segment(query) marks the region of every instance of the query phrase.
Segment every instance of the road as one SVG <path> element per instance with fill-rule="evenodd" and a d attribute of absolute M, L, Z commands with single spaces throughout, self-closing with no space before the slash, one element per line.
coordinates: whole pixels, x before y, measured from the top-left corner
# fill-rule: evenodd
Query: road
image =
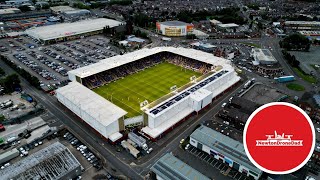
<path fill-rule="evenodd" d="M 66 108 L 59 104 L 55 97 L 44 93 L 29 85 L 29 83 L 20 76 L 21 81 L 24 91 L 31 95 L 57 118 L 62 123 L 66 126 L 72 129 L 79 136 L 103 156 L 107 162 L 113 166 L 124 175 L 133 179 L 142 179 L 148 173 L 151 166 L 164 154 L 173 150 L 178 146 L 181 139 L 186 137 L 190 135 L 194 128 L 200 123 L 211 118 L 215 114 L 219 111 L 221 105 L 220 100 L 211 105 L 211 109 L 203 112 L 196 117 L 193 117 L 185 123 L 178 127 L 175 132 L 177 134 L 170 136 L 172 137 L 166 140 L 165 146 L 158 150 L 154 150 L 153 156 L 141 164 L 137 165 L 130 165 L 120 159 L 110 150 L 108 148 L 105 143 L 98 135 L 94 133 L 86 126 L 74 115 L 67 110 Z M 1 67 L 10 73 L 14 72 L 11 68 L 7 66 L 4 62 L 0 61 Z M 233 92 L 223 95 L 223 101 L 226 101 L 230 97 Z M 238 90 L 239 86 L 238 88 L 233 90 L 235 91 Z"/>
<path fill-rule="evenodd" d="M 108 163 L 113 165 L 117 171 L 132 179 L 142 179 L 148 172 L 151 166 L 164 154 L 172 151 L 178 146 L 181 139 L 190 135 L 193 130 L 198 124 L 210 119 L 219 111 L 221 104 L 231 97 L 240 87 L 234 89 L 230 92 L 226 94 L 217 101 L 216 101 L 211 105 L 210 109 L 200 113 L 197 117 L 193 117 L 189 120 L 178 127 L 174 132 L 170 133 L 170 138 L 167 138 L 162 147 L 154 151 L 151 158 L 144 160 L 141 164 L 131 165 L 117 156 L 99 136 L 91 131 L 91 129 L 84 125 L 81 120 L 71 113 L 57 101 L 55 97 L 51 96 L 40 91 L 33 87 L 21 77 L 21 83 L 25 91 L 31 95 L 46 108 L 63 124 L 71 129 L 86 142 L 90 144 L 105 160 Z M 265 38 L 249 40 L 219 40 L 225 42 L 245 42 L 243 41 L 252 42 L 263 43 L 263 46 L 271 46 L 275 50 L 271 51 L 283 67 L 285 72 L 289 74 L 295 74 L 282 58 L 281 51 L 278 47 L 278 42 L 274 38 Z M 1 61 L 0 62 L 0 66 L 7 71 L 14 72 L 14 71 Z M 258 81 L 270 84 L 270 79 L 260 77 L 256 77 Z M 296 80 L 307 88 L 311 88 L 313 87 L 309 84 L 300 79 Z M 258 75 L 247 73 L 248 77 L 254 77 Z M 282 85 L 278 85 L 280 89 L 286 91 L 286 90 Z"/>

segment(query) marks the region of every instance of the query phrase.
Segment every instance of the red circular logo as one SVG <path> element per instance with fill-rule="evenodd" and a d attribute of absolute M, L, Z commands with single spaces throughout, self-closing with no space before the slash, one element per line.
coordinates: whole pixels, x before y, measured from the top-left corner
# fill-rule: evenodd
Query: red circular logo
<path fill-rule="evenodd" d="M 291 173 L 299 169 L 307 163 L 313 152 L 315 144 L 315 133 L 313 124 L 308 115 L 301 109 L 293 104 L 281 102 L 274 102 L 262 106 L 252 113 L 245 125 L 243 139 L 245 150 L 251 162 L 257 167 L 263 171 L 272 174 L 286 174 Z"/>

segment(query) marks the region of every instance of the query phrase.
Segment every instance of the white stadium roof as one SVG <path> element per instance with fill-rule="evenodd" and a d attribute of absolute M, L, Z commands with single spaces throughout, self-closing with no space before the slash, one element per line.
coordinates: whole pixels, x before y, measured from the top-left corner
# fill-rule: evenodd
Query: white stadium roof
<path fill-rule="evenodd" d="M 65 105 L 69 103 L 71 107 L 67 107 L 71 110 L 76 113 L 80 117 L 86 114 L 100 123 L 105 126 L 107 126 L 127 114 L 127 112 L 97 94 L 96 93 L 77 82 L 71 82 L 66 86 L 62 87 L 56 90 L 57 98 L 65 104 Z M 78 114 L 74 111 L 78 111 Z"/>
<path fill-rule="evenodd" d="M 184 48 L 164 47 L 155 47 L 157 48 L 147 49 L 147 48 L 132 52 L 127 54 L 115 56 L 102 60 L 97 63 L 77 69 L 68 72 L 69 76 L 71 75 L 81 77 L 79 78 L 84 78 L 104 71 L 132 62 L 151 55 L 161 52 L 169 52 L 194 59 L 200 61 L 217 66 L 218 65 L 224 65 L 226 61 L 223 58 L 217 57 L 212 54 L 193 49 Z"/>
<path fill-rule="evenodd" d="M 64 37 L 91 32 L 101 30 L 105 27 L 108 26 L 112 28 L 118 26 L 122 24 L 123 23 L 115 20 L 103 18 L 99 18 L 97 19 L 86 20 L 70 23 L 64 23 L 52 25 L 44 26 L 28 29 L 25 31 L 28 35 L 33 37 L 37 39 L 45 40 L 49 40 Z"/>

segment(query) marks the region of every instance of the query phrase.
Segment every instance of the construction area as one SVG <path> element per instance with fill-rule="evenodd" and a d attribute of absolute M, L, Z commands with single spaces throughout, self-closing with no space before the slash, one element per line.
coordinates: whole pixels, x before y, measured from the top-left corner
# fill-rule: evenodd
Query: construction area
<path fill-rule="evenodd" d="M 58 179 L 70 179 L 74 178 L 78 176 L 82 173 L 82 167 L 78 160 L 74 156 L 67 147 L 59 142 L 55 142 L 47 147 L 40 150 L 30 155 L 24 159 L 15 163 L 4 169 L 0 171 L 0 177 L 3 179 L 16 179 L 18 180 L 35 179 L 51 180 Z"/>
<path fill-rule="evenodd" d="M 288 97 L 287 95 L 280 91 L 269 86 L 267 86 L 263 84 L 256 83 L 248 90 L 244 93 L 241 97 L 248 100 L 253 101 L 258 104 L 266 104 L 272 102 L 279 101 Z"/>

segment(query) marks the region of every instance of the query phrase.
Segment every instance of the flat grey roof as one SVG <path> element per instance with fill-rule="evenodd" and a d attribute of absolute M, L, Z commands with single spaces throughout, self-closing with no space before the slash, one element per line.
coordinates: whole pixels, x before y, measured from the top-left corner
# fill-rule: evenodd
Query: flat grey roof
<path fill-rule="evenodd" d="M 19 161 L 0 171 L 0 175 L 1 179 L 17 179 L 21 180 L 32 179 L 60 179 L 70 172 L 81 166 L 79 162 L 73 155 L 68 148 L 59 142 L 55 142 L 55 143 L 48 146 L 30 155 Z"/>
<path fill-rule="evenodd" d="M 184 26 L 189 25 L 191 24 L 180 21 L 166 21 L 164 22 L 159 22 L 160 24 L 170 26 Z"/>
<path fill-rule="evenodd" d="M 269 49 L 262 49 L 258 48 L 254 48 L 252 49 L 253 55 L 258 61 L 262 61 L 277 62 L 277 61 L 270 51 Z"/>
<path fill-rule="evenodd" d="M 123 23 L 115 20 L 103 18 L 98 18 L 96 19 L 90 19 L 69 23 L 64 23 L 51 25 L 32 28 L 28 29 L 25 31 L 28 35 L 33 37 L 37 39 L 45 40 L 49 40 L 59 38 L 76 35 L 95 31 L 101 30 L 105 27 L 108 26 L 111 28 L 118 26 L 125 23 Z"/>
<path fill-rule="evenodd" d="M 158 160 L 151 168 L 151 170 L 165 180 L 210 180 L 210 179 L 202 174 L 198 171 L 194 169 L 190 166 L 169 153 L 167 153 Z"/>
<path fill-rule="evenodd" d="M 243 144 L 239 142 L 212 129 L 202 125 L 202 126 L 197 129 L 192 133 L 190 137 L 196 140 L 214 150 L 228 157 L 234 161 L 248 168 L 258 174 L 262 174 L 262 171 L 253 165 L 248 158 L 245 152 L 245 150 Z"/>

